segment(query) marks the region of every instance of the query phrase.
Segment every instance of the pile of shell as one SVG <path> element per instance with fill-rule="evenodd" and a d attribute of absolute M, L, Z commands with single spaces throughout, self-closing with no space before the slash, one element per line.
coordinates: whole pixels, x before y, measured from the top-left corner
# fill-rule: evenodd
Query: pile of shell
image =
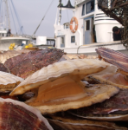
<path fill-rule="evenodd" d="M 103 60 L 95 59 L 69 59 L 61 50 L 55 49 L 48 49 L 42 50 L 32 51 L 12 57 L 8 59 L 1 65 L 0 72 L 0 115 L 0 129 L 26 130 L 93 130 L 128 130 L 127 124 L 128 118 L 128 99 L 127 92 L 128 94 L 127 64 L 128 60 L 127 56 L 109 49 L 103 48 L 98 48 L 97 52 Z M 0 54 L 1 58 L 3 54 Z M 5 72 L 1 72 L 5 70 Z"/>

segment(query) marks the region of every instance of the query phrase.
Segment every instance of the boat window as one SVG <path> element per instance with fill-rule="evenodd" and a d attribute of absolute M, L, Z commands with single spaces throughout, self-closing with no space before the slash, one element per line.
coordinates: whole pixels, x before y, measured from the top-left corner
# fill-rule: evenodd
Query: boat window
<path fill-rule="evenodd" d="M 104 7 L 108 7 L 108 0 L 104 0 L 103 2 L 102 0 L 102 6 Z M 114 0 L 112 0 L 111 4 L 113 1 Z M 100 10 L 99 6 L 98 7 Z"/>
<path fill-rule="evenodd" d="M 87 20 L 86 23 L 86 30 L 90 30 L 90 20 Z"/>
<path fill-rule="evenodd" d="M 66 29 L 70 28 L 68 27 L 70 26 L 66 25 Z"/>
<path fill-rule="evenodd" d="M 82 15 L 85 15 L 86 14 L 85 5 L 86 4 L 83 4 L 82 13 Z"/>
<path fill-rule="evenodd" d="M 87 14 L 94 11 L 94 0 L 92 0 L 86 3 L 86 14 Z"/>
<path fill-rule="evenodd" d="M 75 36 L 71 36 L 71 43 L 75 43 Z"/>

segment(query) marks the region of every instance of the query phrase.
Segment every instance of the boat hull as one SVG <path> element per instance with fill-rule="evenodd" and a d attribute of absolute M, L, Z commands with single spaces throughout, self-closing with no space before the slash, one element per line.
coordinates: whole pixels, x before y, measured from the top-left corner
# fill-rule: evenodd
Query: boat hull
<path fill-rule="evenodd" d="M 10 44 L 15 43 L 17 45 L 22 45 L 20 44 L 24 43 L 28 44 L 31 40 L 31 39 L 23 37 L 3 37 L 5 38 L 1 38 L 0 41 L 0 50 L 9 50 L 9 48 Z"/>

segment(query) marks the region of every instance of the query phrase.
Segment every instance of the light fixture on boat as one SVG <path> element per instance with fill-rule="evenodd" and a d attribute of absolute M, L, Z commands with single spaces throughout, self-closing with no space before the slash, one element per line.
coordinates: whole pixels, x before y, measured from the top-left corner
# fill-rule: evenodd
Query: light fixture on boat
<path fill-rule="evenodd" d="M 70 0 L 68 0 L 68 4 L 67 2 L 66 6 L 62 6 L 64 5 L 60 2 L 61 3 L 57 6 L 60 8 L 69 9 L 74 9 L 76 7 L 72 6 L 72 5 Z"/>

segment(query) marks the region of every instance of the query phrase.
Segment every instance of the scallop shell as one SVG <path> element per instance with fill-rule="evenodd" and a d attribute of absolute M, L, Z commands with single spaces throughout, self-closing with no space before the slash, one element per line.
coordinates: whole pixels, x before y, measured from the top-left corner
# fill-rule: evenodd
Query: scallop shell
<path fill-rule="evenodd" d="M 98 73 L 93 74 L 88 76 L 87 77 L 92 80 L 98 82 L 96 83 L 108 84 L 116 86 L 120 88 L 121 89 L 128 89 L 128 80 L 126 76 L 120 73 L 115 72 L 117 71 L 117 67 L 113 66 L 110 66 L 108 67 L 104 70 Z"/>
<path fill-rule="evenodd" d="M 128 114 L 122 115 L 112 116 L 114 115 L 106 116 L 102 117 L 104 116 L 100 117 L 96 116 L 92 117 L 94 116 L 81 116 L 74 113 L 70 113 L 78 117 L 80 117 L 86 119 L 93 120 L 106 121 L 128 121 Z"/>
<path fill-rule="evenodd" d="M 105 87 L 101 85 L 97 85 L 91 88 L 85 88 L 83 83 L 81 81 L 82 78 L 86 75 L 97 72 L 103 70 L 107 65 L 109 65 L 104 62 L 97 60 L 89 60 L 86 59 L 82 60 L 74 60 L 64 61 L 57 63 L 52 64 L 54 65 L 50 65 L 47 67 L 43 68 L 29 77 L 24 81 L 15 89 L 13 91 L 10 95 L 12 96 L 15 95 L 22 94 L 26 92 L 31 90 L 32 91 L 36 90 L 35 97 L 26 102 L 28 104 L 35 107 L 40 110 L 42 114 L 53 113 L 60 111 L 65 111 L 69 109 L 75 109 L 86 106 L 89 106 L 95 103 L 104 101 L 104 100 L 108 99 L 115 94 L 119 92 L 119 89 L 113 86 L 106 85 L 106 87 Z"/>
<path fill-rule="evenodd" d="M 53 130 L 53 129 L 48 122 L 41 114 L 38 110 L 29 106 L 24 103 L 23 103 L 9 99 L 4 99 L 0 98 L 0 129 L 3 130 Z"/>
<path fill-rule="evenodd" d="M 11 73 L 17 76 L 21 77 L 25 79 L 26 78 L 33 73 L 40 69 L 49 65 L 50 64 L 52 64 L 60 60 L 64 53 L 62 50 L 56 49 L 41 49 L 43 50 L 31 51 L 28 53 L 19 55 L 14 57 L 7 60 L 4 64 L 10 71 L 10 73 Z"/>
<path fill-rule="evenodd" d="M 6 72 L 10 72 L 9 71 L 1 62 L 0 64 L 0 71 Z"/>
<path fill-rule="evenodd" d="M 4 64 L 6 60 L 15 56 L 19 55 L 23 53 L 28 53 L 30 51 L 26 50 L 17 50 L 19 51 L 14 50 L 10 50 L 8 51 L 1 51 L 0 54 L 0 62 Z"/>
<path fill-rule="evenodd" d="M 3 92 L 8 91 L 12 91 L 19 83 L 23 81 L 23 79 L 14 75 L 4 72 L 0 71 L 0 91 Z"/>
<path fill-rule="evenodd" d="M 120 52 L 107 48 L 105 48 L 101 47 L 101 48 L 96 49 L 97 52 L 100 57 L 101 58 L 105 60 L 105 61 L 114 65 L 118 67 L 121 71 L 119 72 L 123 72 L 121 73 L 128 75 L 128 56 Z"/>
<path fill-rule="evenodd" d="M 69 60 L 56 63 L 53 64 L 43 68 L 36 72 L 31 75 L 27 78 L 20 84 L 15 88 L 11 94 L 12 96 L 14 95 L 18 95 L 23 94 L 28 91 L 39 87 L 39 86 L 55 80 L 58 78 L 63 77 L 67 75 L 78 75 L 80 78 L 81 79 L 87 75 L 101 71 L 105 69 L 105 68 L 110 65 L 102 61 L 100 61 L 96 59 L 90 60 L 92 59 L 78 59 L 76 60 Z"/>
<path fill-rule="evenodd" d="M 72 110 L 71 112 L 72 114 L 77 116 L 80 117 L 87 119 L 101 120 L 110 121 L 128 121 L 128 95 L 127 97 L 128 90 L 121 90 L 119 93 L 107 100 L 101 103 L 95 104 L 89 107 L 84 107 L 76 110 Z"/>
<path fill-rule="evenodd" d="M 52 119 L 48 119 L 49 122 L 55 130 L 111 130 L 109 129 L 114 130 L 128 130 L 128 129 L 124 127 L 120 127 L 114 124 L 115 123 L 103 122 L 94 121 L 86 120 L 84 118 L 84 120 L 77 118 L 78 119 L 72 118 L 63 118 L 61 117 L 57 118 L 59 117 L 55 117 Z"/>

